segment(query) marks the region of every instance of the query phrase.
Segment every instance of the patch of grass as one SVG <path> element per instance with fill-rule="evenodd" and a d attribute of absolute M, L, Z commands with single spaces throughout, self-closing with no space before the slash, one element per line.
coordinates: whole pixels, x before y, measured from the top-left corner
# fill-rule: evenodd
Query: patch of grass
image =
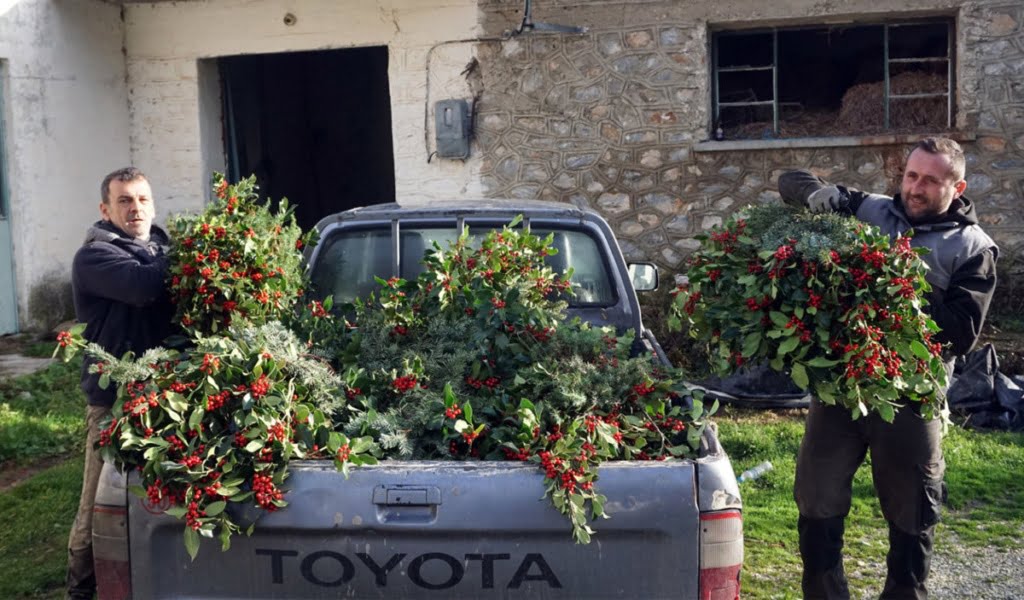
<path fill-rule="evenodd" d="M 81 456 L 41 472 L 29 480 L 0 495 L 0 520 L 4 525 L 0 530 L 0 591 L 0 598 L 43 599 L 57 599 L 63 597 L 68 535 L 78 505 L 83 465 L 81 457 Z"/>
<path fill-rule="evenodd" d="M 85 398 L 79 387 L 81 360 L 74 360 L 68 363 L 57 362 L 38 372 L 16 378 L 0 380 L 0 463 L 18 464 L 49 456 L 65 454 L 80 448 L 84 434 Z"/>
<path fill-rule="evenodd" d="M 737 473 L 769 459 L 775 468 L 756 480 L 741 484 L 744 506 L 745 557 L 743 576 L 743 597 L 754 599 L 799 599 L 801 565 L 796 527 L 798 513 L 792 494 L 795 475 L 795 459 L 803 433 L 804 411 L 759 411 L 725 406 L 716 416 L 720 437 Z M 959 545 L 976 546 L 1023 547 L 1021 535 L 1024 530 L 1024 482 L 1019 475 L 1024 465 L 1024 433 L 982 432 L 952 427 L 944 441 L 949 499 L 936 533 L 936 548 L 957 537 Z M 872 485 L 869 457 L 855 475 L 852 510 L 847 520 L 844 554 L 845 565 L 853 596 L 880 589 L 885 573 L 885 556 L 888 545 L 887 526 Z"/>
<path fill-rule="evenodd" d="M 981 432 L 952 427 L 944 442 L 944 453 L 947 464 L 946 479 L 948 490 L 945 524 L 959 536 L 962 542 L 969 545 L 992 545 L 1002 547 L 1019 547 L 1024 543 L 1021 539 L 1024 529 L 1024 482 L 1021 475 L 1024 470 L 1024 433 Z"/>
<path fill-rule="evenodd" d="M 27 356 L 39 358 L 47 358 L 52 357 L 57 344 L 51 340 L 46 342 L 34 342 L 26 346 L 22 349 L 22 353 Z"/>

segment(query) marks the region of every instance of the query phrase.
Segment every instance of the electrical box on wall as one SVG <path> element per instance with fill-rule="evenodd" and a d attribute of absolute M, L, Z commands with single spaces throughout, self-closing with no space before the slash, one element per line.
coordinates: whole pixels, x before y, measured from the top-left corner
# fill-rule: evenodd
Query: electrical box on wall
<path fill-rule="evenodd" d="M 471 116 L 468 101 L 461 99 L 439 100 L 435 105 L 436 152 L 439 157 L 463 159 L 469 157 L 470 143 Z"/>

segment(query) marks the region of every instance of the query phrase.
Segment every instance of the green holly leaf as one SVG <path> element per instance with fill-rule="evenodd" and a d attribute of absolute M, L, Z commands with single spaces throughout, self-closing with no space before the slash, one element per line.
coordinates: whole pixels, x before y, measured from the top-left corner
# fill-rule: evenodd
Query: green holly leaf
<path fill-rule="evenodd" d="M 782 342 L 779 346 L 778 351 L 777 350 L 779 356 L 787 354 L 795 349 L 799 345 L 800 341 L 799 337 L 794 335 L 788 338 Z"/>
<path fill-rule="evenodd" d="M 227 502 L 223 501 L 217 501 L 209 504 L 205 507 L 206 516 L 210 517 L 214 517 L 222 513 L 226 507 Z"/>
<path fill-rule="evenodd" d="M 197 532 L 189 527 L 185 527 L 184 532 L 184 544 L 190 559 L 194 561 L 198 553 L 200 540 L 199 535 Z"/>
<path fill-rule="evenodd" d="M 834 360 L 819 356 L 807 361 L 807 366 L 818 368 L 825 368 L 835 366 L 840 362 L 838 360 Z"/>
<path fill-rule="evenodd" d="M 921 341 L 915 340 L 911 342 L 910 347 L 912 351 L 916 357 L 923 360 L 927 360 L 931 358 L 931 354 L 925 345 Z"/>
<path fill-rule="evenodd" d="M 742 353 L 743 356 L 748 358 L 754 356 L 757 352 L 763 339 L 760 332 L 752 332 L 744 338 Z"/>
<path fill-rule="evenodd" d="M 791 377 L 794 383 L 802 389 L 806 390 L 809 385 L 809 379 L 805 367 L 800 363 L 796 363 L 792 366 L 791 373 Z"/>

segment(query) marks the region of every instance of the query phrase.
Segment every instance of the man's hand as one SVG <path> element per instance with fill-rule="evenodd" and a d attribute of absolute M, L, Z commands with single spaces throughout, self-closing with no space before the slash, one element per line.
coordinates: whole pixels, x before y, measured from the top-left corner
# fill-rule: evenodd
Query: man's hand
<path fill-rule="evenodd" d="M 845 209 L 849 201 L 848 197 L 835 186 L 831 185 L 822 188 L 812 193 L 807 199 L 807 206 L 813 212 L 818 213 Z"/>

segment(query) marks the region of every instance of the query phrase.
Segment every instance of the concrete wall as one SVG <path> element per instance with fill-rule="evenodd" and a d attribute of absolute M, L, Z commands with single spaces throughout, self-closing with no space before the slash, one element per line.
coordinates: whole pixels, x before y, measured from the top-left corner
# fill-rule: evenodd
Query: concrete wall
<path fill-rule="evenodd" d="M 1004 248 L 1001 272 L 1004 289 L 1012 272 L 1024 272 L 1024 223 L 1020 204 L 1024 191 L 1024 6 L 1018 1 L 908 0 L 898 8 L 871 0 L 759 2 L 724 0 L 710 2 L 537 0 L 533 20 L 590 27 L 581 35 L 523 35 L 502 44 L 481 46 L 480 58 L 484 92 L 480 101 L 477 152 L 483 157 L 481 177 L 488 196 L 535 196 L 595 207 L 612 222 L 629 257 L 653 259 L 670 270 L 683 270 L 686 255 L 698 245 L 693 236 L 719 223 L 743 204 L 779 201 L 775 186 L 779 172 L 788 168 L 810 168 L 838 183 L 885 192 L 899 173 L 907 143 L 919 136 L 901 136 L 708 143 L 711 109 L 710 29 L 878 21 L 891 17 L 953 15 L 956 23 L 956 126 L 968 157 L 968 196 L 976 201 L 986 228 Z M 522 13 L 519 0 L 481 0 L 483 34 L 495 34 Z"/>
<path fill-rule="evenodd" d="M 169 212 L 197 209 L 208 195 L 209 173 L 224 169 L 217 84 L 212 58 L 223 56 L 384 45 L 388 47 L 396 192 L 399 198 L 481 195 L 478 183 L 479 160 L 426 162 L 433 149 L 433 112 L 424 113 L 439 98 L 472 98 L 472 89 L 462 72 L 473 57 L 475 45 L 457 41 L 476 37 L 478 16 L 476 0 L 309 0 L 304 2 L 278 1 L 213 0 L 169 3 L 133 3 L 125 5 L 127 66 L 131 109 L 131 149 L 133 160 L 152 176 L 161 219 Z M 430 125 L 430 140 L 425 135 L 425 115 Z M 284 23 L 288 14 L 295 18 L 292 25 Z"/>
<path fill-rule="evenodd" d="M 0 3 L 0 59 L 6 64 L 3 105 L 15 272 L 21 329 L 50 325 L 69 309 L 69 272 L 72 256 L 84 237 L 86 227 L 98 218 L 99 183 L 105 173 L 129 163 L 129 129 L 124 62 L 122 54 L 123 32 L 119 6 L 95 0 L 24 0 Z"/>

